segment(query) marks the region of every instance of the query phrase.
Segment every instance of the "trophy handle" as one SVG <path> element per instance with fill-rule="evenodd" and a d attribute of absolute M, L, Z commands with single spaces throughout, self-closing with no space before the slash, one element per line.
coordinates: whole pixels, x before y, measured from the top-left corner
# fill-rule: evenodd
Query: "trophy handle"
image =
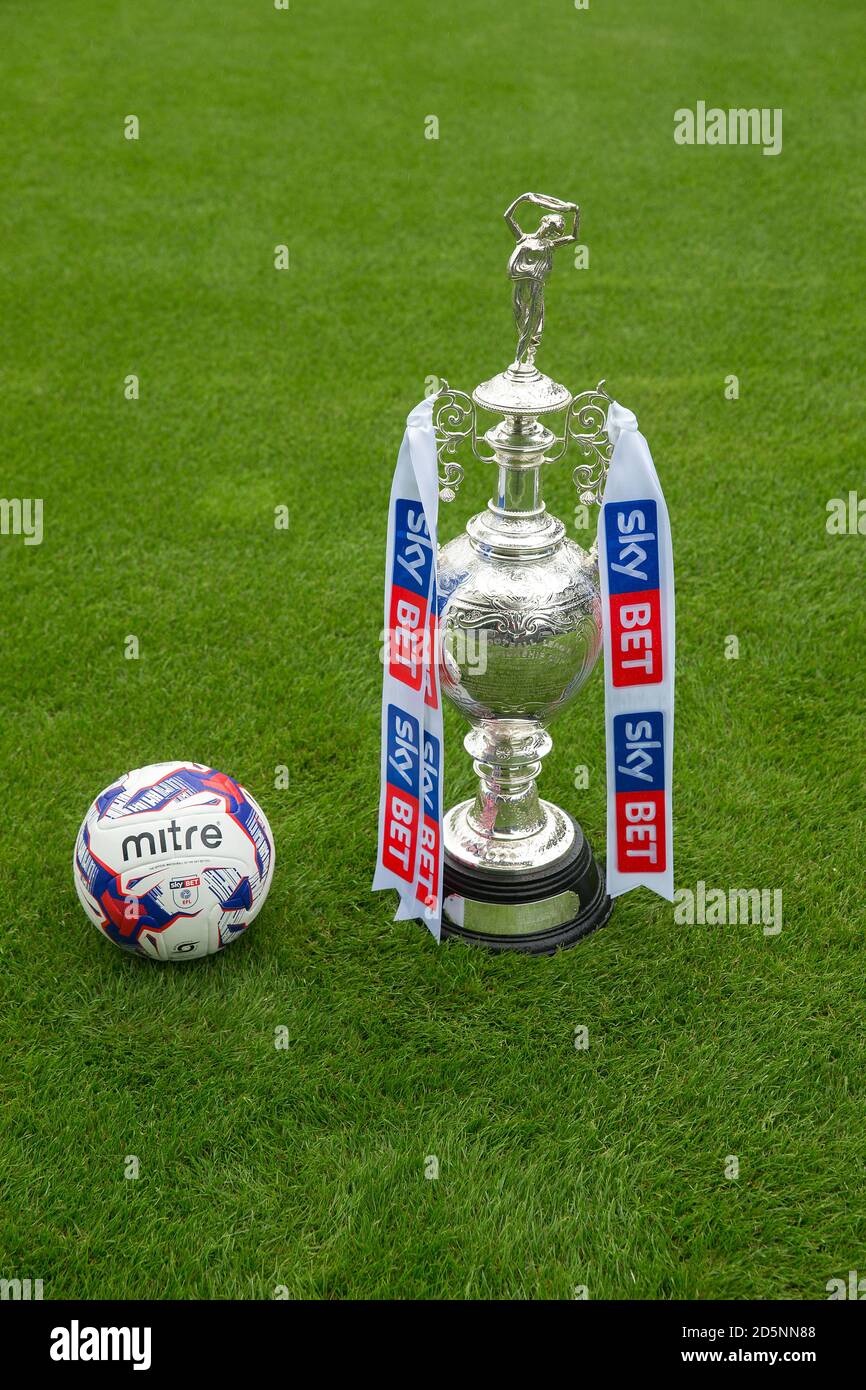
<path fill-rule="evenodd" d="M 475 457 L 484 462 L 495 462 L 494 456 L 485 456 L 479 451 L 478 442 L 476 406 L 470 396 L 461 391 L 450 388 L 444 379 L 434 402 L 432 421 L 437 441 L 438 478 L 440 499 L 446 502 L 452 502 L 465 475 L 465 470 L 455 457 L 459 445 L 465 440 L 469 439 Z"/>
<path fill-rule="evenodd" d="M 607 411 L 613 400 L 605 389 L 605 382 L 603 378 L 595 388 L 575 396 L 567 412 L 563 442 L 563 453 L 570 439 L 576 442 L 587 462 L 577 464 L 573 471 L 572 477 L 582 503 L 589 505 L 601 503 L 613 448 L 606 431 Z"/>
<path fill-rule="evenodd" d="M 554 440 L 559 449 L 546 455 L 545 463 L 556 462 L 564 456 L 571 440 L 577 444 L 587 462 L 576 465 L 572 474 L 581 502 L 588 505 L 601 503 L 612 449 L 606 430 L 607 410 L 612 401 L 603 378 L 597 386 L 574 397 L 566 412 L 563 435 Z M 446 502 L 454 501 L 466 472 L 455 456 L 459 445 L 469 439 L 474 454 L 481 462 L 496 462 L 495 455 L 484 455 L 479 448 L 476 404 L 468 394 L 451 388 L 444 379 L 434 401 L 432 420 L 437 442 L 439 497 Z"/>

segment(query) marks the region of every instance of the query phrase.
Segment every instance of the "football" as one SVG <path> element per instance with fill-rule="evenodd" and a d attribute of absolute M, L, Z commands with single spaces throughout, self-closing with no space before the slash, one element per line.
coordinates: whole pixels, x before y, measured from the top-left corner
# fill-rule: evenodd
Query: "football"
<path fill-rule="evenodd" d="M 73 873 L 78 896 L 89 918 L 111 942 L 126 951 L 165 961 L 186 961 L 219 952 L 242 935 L 262 907 L 270 887 L 274 866 L 274 844 L 269 824 L 260 806 L 238 782 L 205 764 L 167 761 L 128 772 L 96 797 L 82 823 L 74 850 Z"/>

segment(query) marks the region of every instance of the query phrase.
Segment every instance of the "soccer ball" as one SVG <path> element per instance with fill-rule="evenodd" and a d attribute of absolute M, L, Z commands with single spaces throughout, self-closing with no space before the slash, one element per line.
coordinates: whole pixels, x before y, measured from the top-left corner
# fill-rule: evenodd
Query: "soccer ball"
<path fill-rule="evenodd" d="M 267 819 L 256 801 L 233 779 L 203 764 L 168 761 L 131 771 L 103 791 L 92 804 L 79 831 L 73 859 L 73 873 L 78 896 L 87 915 L 109 940 L 125 950 L 159 960 L 184 961 L 219 952 L 242 934 L 261 909 L 270 887 L 274 865 L 273 839 Z"/>

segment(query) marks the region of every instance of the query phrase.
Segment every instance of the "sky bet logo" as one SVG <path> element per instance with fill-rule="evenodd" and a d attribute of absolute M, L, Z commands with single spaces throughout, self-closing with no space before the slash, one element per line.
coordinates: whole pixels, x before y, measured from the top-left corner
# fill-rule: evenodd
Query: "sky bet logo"
<path fill-rule="evenodd" d="M 439 886 L 439 843 L 440 837 L 439 814 L 439 786 L 441 766 L 441 747 L 439 739 L 425 730 L 422 776 L 423 821 L 419 854 L 417 900 L 435 911 L 438 904 Z"/>
<path fill-rule="evenodd" d="M 420 814 L 419 795 L 421 774 L 420 759 L 419 721 L 395 705 L 389 703 L 387 711 L 387 774 L 382 865 L 409 884 L 413 882 Z"/>
<path fill-rule="evenodd" d="M 663 678 L 659 578 L 657 511 L 656 501 L 647 499 L 612 503 L 605 507 L 605 531 L 609 593 L 612 670 L 612 686 L 619 687 L 659 683 Z"/>
<path fill-rule="evenodd" d="M 421 502 L 397 498 L 395 506 L 395 529 L 394 556 L 391 583 L 389 666 L 389 674 L 415 691 L 420 691 L 424 668 L 424 647 L 428 626 L 432 627 L 434 606 L 430 602 L 433 567 L 433 551 Z M 427 640 L 432 640 L 432 630 Z"/>
<path fill-rule="evenodd" d="M 617 860 L 618 870 L 623 873 L 663 872 L 666 867 L 666 853 L 664 715 L 658 711 L 617 715 L 613 721 L 615 772 Z"/>

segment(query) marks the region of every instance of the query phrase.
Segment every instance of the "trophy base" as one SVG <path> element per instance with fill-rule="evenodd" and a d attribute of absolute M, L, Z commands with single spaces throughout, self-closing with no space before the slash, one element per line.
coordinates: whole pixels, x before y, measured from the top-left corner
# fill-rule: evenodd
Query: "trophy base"
<path fill-rule="evenodd" d="M 604 873 L 579 825 L 567 816 L 575 835 L 565 854 L 556 863 L 537 869 L 498 871 L 463 864 L 446 849 L 444 857 L 444 892 L 442 933 L 496 951 L 521 951 L 532 954 L 550 954 L 579 940 L 608 920 L 614 905 L 606 892 Z"/>

